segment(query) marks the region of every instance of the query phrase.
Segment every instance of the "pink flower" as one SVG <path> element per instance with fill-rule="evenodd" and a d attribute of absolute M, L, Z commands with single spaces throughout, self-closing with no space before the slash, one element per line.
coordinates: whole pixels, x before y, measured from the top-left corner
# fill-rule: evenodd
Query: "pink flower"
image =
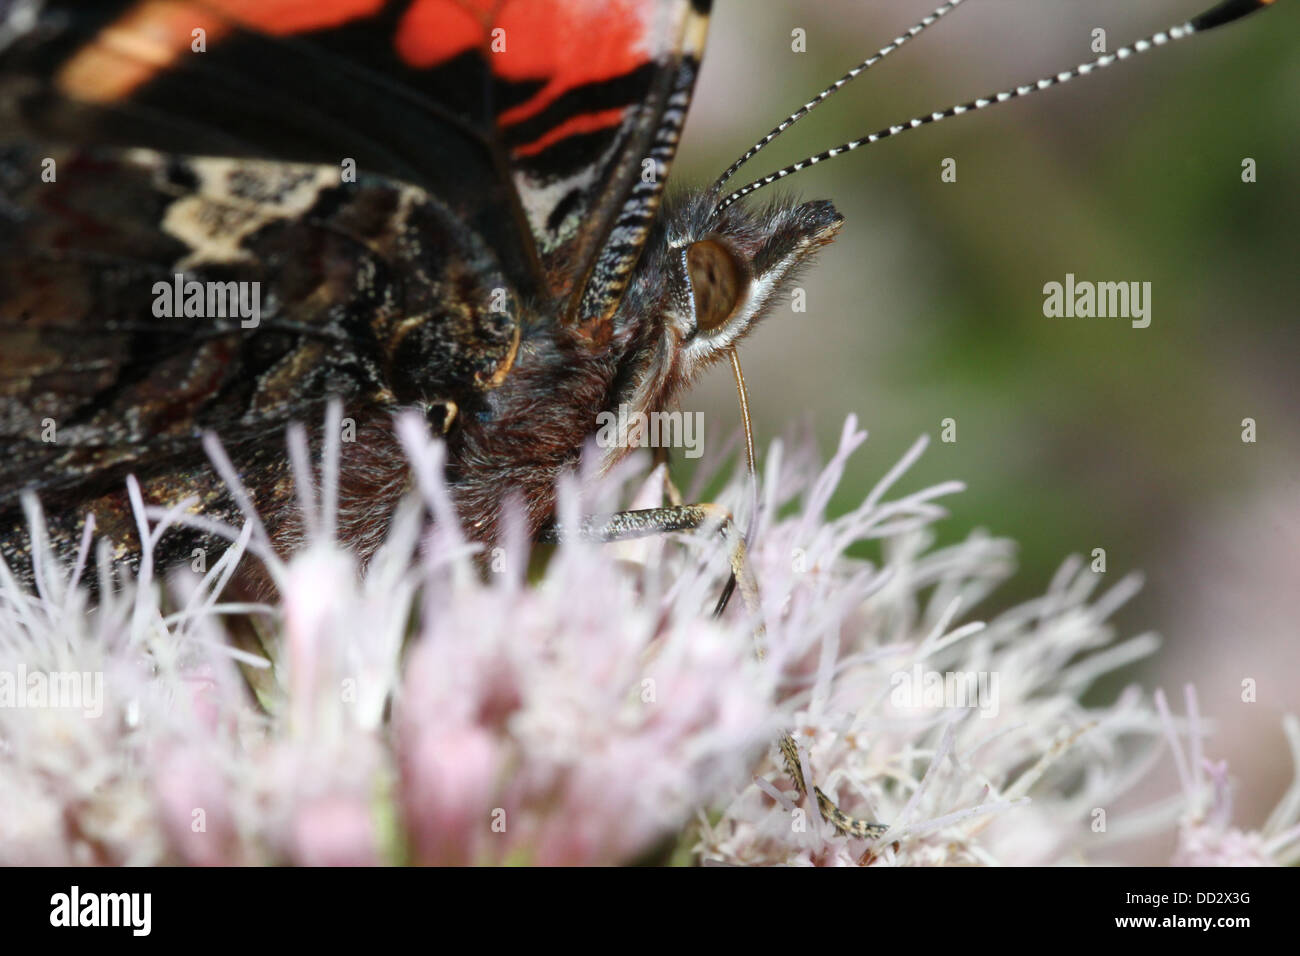
<path fill-rule="evenodd" d="M 89 606 L 72 573 L 44 555 L 40 594 L 25 593 L 0 563 L 0 676 L 24 673 L 100 676 L 103 691 L 79 706 L 0 707 L 0 863 L 358 864 L 610 864 L 693 856 L 704 863 L 827 865 L 1041 864 L 1090 860 L 1105 843 L 1096 813 L 1145 774 L 1161 738 L 1161 719 L 1135 687 L 1108 704 L 1084 706 L 1080 697 L 1098 677 L 1155 650 L 1150 634 L 1116 642 L 1107 619 L 1138 587 L 1130 577 L 1105 590 L 1079 559 L 1067 560 L 1045 596 L 987 620 L 969 616 L 1014 569 L 1012 544 L 982 535 L 939 549 L 930 530 L 955 482 L 892 498 L 894 485 L 925 447 L 921 441 L 846 515 L 827 517 L 827 504 L 864 435 L 850 418 L 831 462 L 821 466 L 809 438 L 771 445 L 749 561 L 759 582 L 761 615 L 736 602 L 720 620 L 709 613 L 728 576 L 727 554 L 716 536 L 694 535 L 615 548 L 569 539 L 535 572 L 516 518 L 497 550 L 483 555 L 457 528 L 442 473 L 443 448 L 416 418 L 398 424 L 417 490 L 400 507 L 385 542 L 364 567 L 334 543 L 334 469 L 324 468 L 320 498 L 304 492 L 304 547 L 286 562 L 269 553 L 256 523 L 221 530 L 234 547 L 202 577 L 183 573 L 160 585 L 146 553 L 141 576 Z M 1265 826 L 1255 833 L 1231 829 L 1226 767 L 1201 759 L 1199 719 L 1189 696 L 1190 758 L 1184 758 L 1162 697 L 1156 697 L 1186 787 L 1177 861 L 1190 863 L 1294 862 L 1300 854 L 1300 780 Z M 634 454 L 605 479 L 583 471 L 561 482 L 559 520 L 662 501 L 665 480 Z M 879 840 L 841 836 L 790 783 L 774 742 L 792 731 L 803 771 L 847 812 L 891 825 Z M 258 555 L 280 594 L 270 605 L 222 605 L 229 567 L 246 551 Z M 197 520 L 180 509 L 146 509 L 135 494 L 147 548 L 173 523 Z M 745 518 L 748 485 L 739 475 L 718 499 Z M 262 645 L 235 642 L 234 614 L 255 618 Z M 879 542 L 879 564 L 850 556 L 859 541 Z M 1300 762 L 1300 725 L 1288 717 L 1287 734 Z M 217 445 L 213 460 L 234 480 Z M 38 543 L 42 518 L 29 508 Z"/>

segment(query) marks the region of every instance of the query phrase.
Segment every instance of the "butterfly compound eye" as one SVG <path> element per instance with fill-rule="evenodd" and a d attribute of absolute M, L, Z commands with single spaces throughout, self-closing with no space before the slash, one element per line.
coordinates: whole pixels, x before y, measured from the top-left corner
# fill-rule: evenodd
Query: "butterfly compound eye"
<path fill-rule="evenodd" d="M 742 289 L 742 273 L 733 255 L 720 242 L 706 239 L 693 243 L 686 252 L 687 266 L 694 297 L 697 329 L 708 332 L 722 325 L 735 311 Z"/>

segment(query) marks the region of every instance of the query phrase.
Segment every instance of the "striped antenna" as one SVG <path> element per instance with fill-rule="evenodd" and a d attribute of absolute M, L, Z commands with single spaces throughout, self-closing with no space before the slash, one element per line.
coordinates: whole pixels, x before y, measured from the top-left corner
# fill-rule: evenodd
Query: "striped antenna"
<path fill-rule="evenodd" d="M 809 113 L 833 94 L 961 4 L 965 0 L 948 0 L 919 22 L 868 58 L 850 70 L 785 119 L 732 163 L 711 187 L 710 195 L 715 196 L 721 192 L 723 186 L 736 172 L 739 168 L 787 129 Z"/>
<path fill-rule="evenodd" d="M 945 110 L 919 116 L 901 125 L 895 125 L 812 156 L 752 182 L 737 190 L 718 203 L 713 212 L 715 216 L 742 197 L 806 168 L 906 131 L 961 114 L 975 111 L 1044 90 L 1105 68 L 1113 63 L 1174 41 L 1230 23 L 1272 4 L 1275 0 L 1225 0 L 1213 8 L 1179 26 L 1160 32 L 1072 69 L 1043 78 L 1034 83 L 955 105 Z"/>

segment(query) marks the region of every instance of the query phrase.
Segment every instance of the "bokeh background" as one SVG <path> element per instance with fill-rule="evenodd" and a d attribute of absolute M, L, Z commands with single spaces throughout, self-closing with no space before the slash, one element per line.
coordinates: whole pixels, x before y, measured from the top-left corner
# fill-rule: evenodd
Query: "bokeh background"
<path fill-rule="evenodd" d="M 829 453 L 849 411 L 872 433 L 841 485 L 837 508 L 852 507 L 922 432 L 935 439 L 904 488 L 958 478 L 968 483 L 939 532 L 950 541 L 981 527 L 1019 542 L 1021 569 L 998 599 L 1004 606 L 1040 594 L 1065 555 L 1106 548 L 1111 583 L 1132 569 L 1145 572 L 1147 587 L 1116 619 L 1123 636 L 1156 629 L 1166 641 L 1159 656 L 1126 676 L 1166 690 L 1181 712 L 1182 684 L 1193 681 L 1215 729 L 1208 755 L 1230 758 L 1240 825 L 1259 827 L 1292 778 L 1280 717 L 1300 710 L 1300 267 L 1300 168 L 1300 4 L 1282 1 L 1269 11 L 1034 97 L 910 133 L 801 174 L 774 188 L 834 201 L 847 220 L 845 231 L 804 280 L 807 312 L 777 311 L 741 350 L 761 444 L 806 412 Z M 1190 18 L 1206 0 L 971 0 L 852 84 L 762 153 L 733 185 L 865 132 L 1090 60 L 1093 29 L 1107 30 L 1108 50 Z M 673 180 L 704 184 L 800 103 L 930 11 L 937 0 L 718 0 L 700 82 Z M 1081 279 L 1152 282 L 1152 324 L 1143 330 L 1120 319 L 1043 317 L 1043 285 L 1069 272 Z M 733 384 L 721 367 L 681 403 L 707 413 L 706 441 L 717 442 L 739 425 Z M 1151 798 L 1177 789 L 1168 759 L 1145 788 Z M 1171 838 L 1134 848 L 1134 860 L 1166 862 Z M 938 443 L 940 421 L 957 419 L 957 443 Z M 1242 418 L 1258 422 L 1258 443 L 1241 442 Z M 957 159 L 957 183 L 942 183 L 939 164 Z M 807 53 L 791 52 L 791 30 L 806 30 Z M 1257 160 L 1257 183 L 1240 179 L 1244 157 Z M 1257 681 L 1258 702 L 1242 703 L 1241 682 Z"/>

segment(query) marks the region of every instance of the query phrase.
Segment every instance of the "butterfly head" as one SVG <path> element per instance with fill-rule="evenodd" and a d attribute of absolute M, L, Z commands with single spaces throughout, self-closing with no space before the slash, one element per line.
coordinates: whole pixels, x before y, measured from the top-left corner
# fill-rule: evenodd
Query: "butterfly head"
<path fill-rule="evenodd" d="M 831 242 L 845 221 L 829 201 L 796 202 L 784 198 L 753 209 L 740 203 L 716 213 L 712 195 L 700 193 L 668 199 L 660 217 L 660 224 L 641 261 L 627 300 L 616 321 L 617 331 L 634 345 L 627 359 L 636 368 L 628 383 L 637 393 L 632 404 L 646 410 L 666 404 L 700 372 L 720 359 L 787 295 L 800 272 L 820 248 Z"/>

